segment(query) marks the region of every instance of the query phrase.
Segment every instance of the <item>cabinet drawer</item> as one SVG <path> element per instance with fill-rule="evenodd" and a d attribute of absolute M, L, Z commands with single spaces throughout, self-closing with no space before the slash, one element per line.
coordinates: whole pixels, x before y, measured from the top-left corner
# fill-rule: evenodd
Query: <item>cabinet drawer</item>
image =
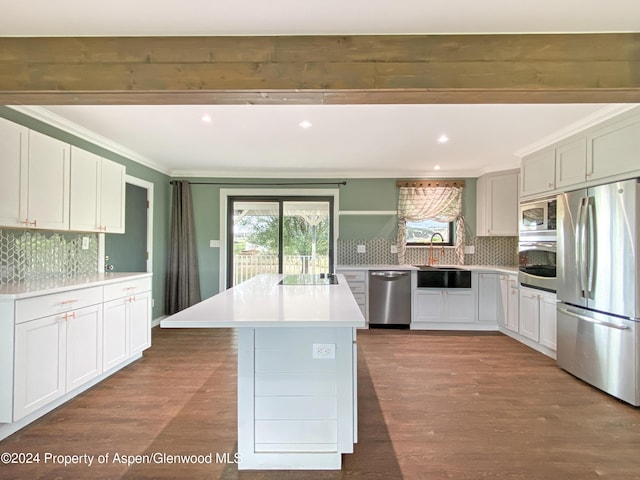
<path fill-rule="evenodd" d="M 363 271 L 339 271 L 338 273 L 342 274 L 345 278 L 350 284 L 353 282 L 364 282 L 366 277 L 366 271 L 362 270 Z"/>
<path fill-rule="evenodd" d="M 150 276 L 145 278 L 136 278 L 121 282 L 110 284 L 104 286 L 104 301 L 107 302 L 115 299 L 124 297 L 151 290 L 151 280 Z"/>
<path fill-rule="evenodd" d="M 16 301 L 16 323 L 20 323 L 51 315 L 54 315 L 81 308 L 102 303 L 103 299 L 102 286 L 82 289 L 30 298 Z"/>
<path fill-rule="evenodd" d="M 366 295 L 363 293 L 354 293 L 353 296 L 355 299 L 358 305 L 366 305 Z"/>
<path fill-rule="evenodd" d="M 363 294 L 366 292 L 365 283 L 361 282 L 357 282 L 359 283 L 350 283 L 349 286 L 353 294 Z"/>

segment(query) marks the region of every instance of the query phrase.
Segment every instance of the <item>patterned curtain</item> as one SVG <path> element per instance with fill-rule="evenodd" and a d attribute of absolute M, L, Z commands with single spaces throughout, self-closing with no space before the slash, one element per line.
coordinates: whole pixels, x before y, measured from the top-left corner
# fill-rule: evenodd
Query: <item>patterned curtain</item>
<path fill-rule="evenodd" d="M 445 187 L 429 187 L 423 188 L 403 187 L 399 188 L 398 213 L 398 233 L 397 237 L 398 257 L 399 264 L 405 264 L 406 246 L 406 221 L 417 221 L 432 220 L 440 222 L 456 222 L 455 250 L 459 265 L 464 263 L 464 251 L 465 237 L 464 220 L 462 216 L 462 187 L 450 186 Z"/>

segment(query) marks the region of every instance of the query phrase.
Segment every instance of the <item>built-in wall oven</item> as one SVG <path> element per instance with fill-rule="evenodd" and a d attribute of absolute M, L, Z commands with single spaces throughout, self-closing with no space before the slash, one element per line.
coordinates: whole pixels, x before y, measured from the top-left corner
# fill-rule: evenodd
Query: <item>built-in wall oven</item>
<path fill-rule="evenodd" d="M 557 230 L 557 197 L 551 197 L 522 203 L 520 207 L 519 228 L 519 283 L 524 286 L 551 292 L 556 292 L 556 258 L 557 252 L 556 248 Z"/>
<path fill-rule="evenodd" d="M 523 286 L 534 288 L 550 292 L 556 292 L 556 257 L 557 255 L 556 242 L 551 240 L 541 240 L 535 241 L 523 239 L 521 236 L 519 244 L 519 283 Z"/>

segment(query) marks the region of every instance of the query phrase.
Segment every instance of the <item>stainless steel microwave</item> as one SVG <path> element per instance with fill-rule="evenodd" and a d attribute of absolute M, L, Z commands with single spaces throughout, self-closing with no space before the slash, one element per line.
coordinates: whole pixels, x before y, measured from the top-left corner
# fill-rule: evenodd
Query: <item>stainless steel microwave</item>
<path fill-rule="evenodd" d="M 557 208 L 557 199 L 554 197 L 531 202 L 523 203 L 520 205 L 519 226 L 520 237 L 529 237 L 533 234 L 549 233 L 555 236 L 557 225 L 557 218 L 556 214 Z"/>

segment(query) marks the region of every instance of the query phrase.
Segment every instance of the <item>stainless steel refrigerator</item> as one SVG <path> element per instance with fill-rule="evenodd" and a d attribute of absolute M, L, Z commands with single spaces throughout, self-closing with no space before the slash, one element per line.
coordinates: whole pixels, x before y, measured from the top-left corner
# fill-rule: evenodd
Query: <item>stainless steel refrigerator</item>
<path fill-rule="evenodd" d="M 557 282 L 558 309 L 557 324 L 557 362 L 560 367 L 581 379 L 635 406 L 640 405 L 640 286 L 639 278 L 640 186 L 637 178 L 558 195 Z"/>

